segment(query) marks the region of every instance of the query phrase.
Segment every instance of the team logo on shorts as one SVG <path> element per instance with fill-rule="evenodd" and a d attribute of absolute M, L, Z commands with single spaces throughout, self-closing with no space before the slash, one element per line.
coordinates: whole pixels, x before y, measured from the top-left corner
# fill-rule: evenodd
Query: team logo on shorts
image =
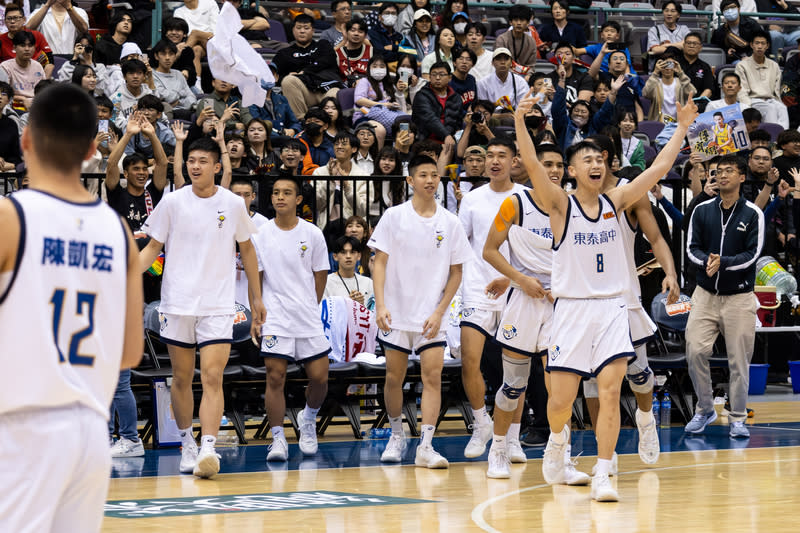
<path fill-rule="evenodd" d="M 167 318 L 164 314 L 160 313 L 159 314 L 160 331 L 163 332 L 167 327 Z"/>
<path fill-rule="evenodd" d="M 440 248 L 443 241 L 445 237 L 444 236 L 443 231 L 437 230 L 436 233 L 436 248 Z"/>
<path fill-rule="evenodd" d="M 462 318 L 467 318 L 471 316 L 475 312 L 475 308 L 463 308 L 462 311 Z"/>
<path fill-rule="evenodd" d="M 509 340 L 513 339 L 517 334 L 517 330 L 515 326 L 509 324 L 502 327 L 502 334 L 504 339 Z"/>
<path fill-rule="evenodd" d="M 549 351 L 550 360 L 555 361 L 560 355 L 560 347 L 557 345 L 551 345 L 548 351 Z"/>
<path fill-rule="evenodd" d="M 269 335 L 264 337 L 264 343 L 266 347 L 266 348 L 270 349 L 277 345 L 278 343 L 278 338 L 273 335 Z"/>
<path fill-rule="evenodd" d="M 225 220 L 225 216 L 221 214 L 217 217 L 218 223 L 218 228 L 222 228 Z"/>
<path fill-rule="evenodd" d="M 308 248 L 306 241 L 300 241 L 300 248 L 299 246 L 300 254 L 300 258 L 304 258 Z"/>
<path fill-rule="evenodd" d="M 387 330 L 380 330 L 382 334 L 384 337 L 388 337 L 390 335 L 391 331 L 391 329 Z"/>

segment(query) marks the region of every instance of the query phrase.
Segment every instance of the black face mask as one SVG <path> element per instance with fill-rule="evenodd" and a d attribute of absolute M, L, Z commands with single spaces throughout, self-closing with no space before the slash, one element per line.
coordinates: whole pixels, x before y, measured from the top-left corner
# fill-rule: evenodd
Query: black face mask
<path fill-rule="evenodd" d="M 540 128 L 546 121 L 546 117 L 542 116 L 530 115 L 525 118 L 525 122 L 526 128 L 535 130 Z"/>
<path fill-rule="evenodd" d="M 322 128 L 319 124 L 313 123 L 307 123 L 305 127 L 305 131 L 312 137 L 316 137 L 322 132 Z"/>

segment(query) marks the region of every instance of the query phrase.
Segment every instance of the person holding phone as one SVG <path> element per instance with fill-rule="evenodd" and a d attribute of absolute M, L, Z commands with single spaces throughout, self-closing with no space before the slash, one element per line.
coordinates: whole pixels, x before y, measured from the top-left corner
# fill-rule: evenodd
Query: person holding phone
<path fill-rule="evenodd" d="M 697 92 L 691 81 L 682 70 L 673 52 L 668 51 L 656 62 L 654 72 L 648 79 L 643 90 L 643 96 L 651 100 L 652 104 L 649 110 L 647 120 L 664 122 L 665 127 L 655 140 L 658 146 L 666 144 L 671 136 L 672 132 L 676 126 L 676 102 L 684 104 Z"/>
<path fill-rule="evenodd" d="M 624 52 L 629 66 L 633 64 L 631 58 L 627 43 L 621 41 L 622 37 L 622 30 L 620 24 L 613 20 L 609 20 L 601 25 L 600 32 L 600 43 L 593 44 L 582 48 L 576 48 L 574 52 L 576 56 L 587 55 L 594 59 L 601 55 L 603 59 L 600 68 L 600 72 L 609 72 L 609 65 L 610 53 L 614 51 L 620 51 Z M 633 75 L 633 69 L 628 70 Z"/>
<path fill-rule="evenodd" d="M 681 4 L 673 0 L 668 0 L 661 5 L 663 19 L 663 23 L 656 25 L 649 29 L 647 36 L 647 49 L 649 60 L 649 71 L 653 69 L 657 58 L 671 47 L 683 50 L 684 46 L 684 40 L 691 31 L 686 25 L 677 24 L 682 12 Z"/>

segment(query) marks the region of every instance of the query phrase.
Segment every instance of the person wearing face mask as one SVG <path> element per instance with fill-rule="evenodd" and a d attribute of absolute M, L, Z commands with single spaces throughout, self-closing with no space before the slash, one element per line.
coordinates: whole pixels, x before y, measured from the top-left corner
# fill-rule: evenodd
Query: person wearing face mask
<path fill-rule="evenodd" d="M 353 115 L 353 125 L 357 127 L 359 123 L 367 121 L 374 129 L 381 147 L 387 133 L 391 131 L 392 124 L 399 114 L 400 104 L 397 97 L 402 91 L 394 84 L 389 76 L 387 63 L 381 55 L 374 55 L 368 64 L 368 76 L 359 80 L 355 87 L 354 100 L 356 108 Z"/>
<path fill-rule="evenodd" d="M 625 82 L 625 78 L 622 74 L 612 82 L 612 86 L 606 101 L 597 113 L 592 114 L 589 102 L 577 100 L 569 111 L 566 105 L 565 76 L 563 66 L 558 68 L 560 79 L 556 87 L 551 109 L 553 128 L 560 146 L 564 151 L 573 144 L 580 142 L 589 136 L 598 133 L 604 127 L 613 123 L 617 92 Z"/>
<path fill-rule="evenodd" d="M 456 40 L 456 48 L 466 47 L 467 45 L 466 31 L 470 22 L 469 17 L 465 12 L 457 12 L 452 17 L 452 28 L 455 34 Z"/>
<path fill-rule="evenodd" d="M 751 53 L 750 43 L 755 32 L 762 29 L 758 22 L 752 18 L 740 14 L 741 10 L 739 0 L 722 0 L 720 7 L 725 22 L 712 33 L 711 43 L 725 50 L 727 63 L 735 63 Z"/>
<path fill-rule="evenodd" d="M 368 33 L 368 39 L 374 48 L 376 53 L 380 52 L 388 64 L 398 60 L 399 56 L 398 48 L 403 39 L 403 35 L 396 31 L 394 27 L 397 21 L 398 15 L 398 9 L 395 4 L 383 3 L 379 9 L 379 25 L 372 27 Z"/>
<path fill-rule="evenodd" d="M 334 157 L 334 147 L 330 140 L 325 138 L 324 131 L 330 123 L 330 116 L 322 109 L 318 107 L 311 107 L 305 115 L 304 130 L 297 138 L 305 144 L 308 149 L 303 161 L 303 175 L 310 175 L 317 167 L 326 165 L 330 159 Z"/>
<path fill-rule="evenodd" d="M 526 72 L 528 68 L 534 67 L 538 57 L 538 48 L 541 44 L 541 39 L 537 42 L 532 36 L 528 27 L 531 16 L 531 9 L 524 5 L 514 5 L 509 10 L 508 17 L 512 28 L 500 35 L 496 41 L 495 47 L 503 47 L 509 49 L 512 53 L 516 73 L 526 75 L 526 80 L 532 71 Z"/>

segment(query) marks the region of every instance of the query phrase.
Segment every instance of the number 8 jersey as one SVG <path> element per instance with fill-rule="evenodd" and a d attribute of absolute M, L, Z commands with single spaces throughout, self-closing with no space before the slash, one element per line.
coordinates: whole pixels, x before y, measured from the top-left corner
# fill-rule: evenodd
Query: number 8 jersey
<path fill-rule="evenodd" d="M 95 410 L 106 419 L 119 375 L 124 339 L 128 242 L 121 218 L 101 200 L 81 204 L 69 202 L 40 191 L 26 190 L 13 194 L 8 201 L 12 201 L 20 219 L 20 238 L 14 271 L 0 274 L 0 365 L 3 377 L 0 381 L 0 415 L 10 412 L 81 404 Z"/>
<path fill-rule="evenodd" d="M 628 271 L 622 234 L 615 207 L 604 193 L 597 198 L 600 204 L 597 219 L 587 217 L 576 198 L 570 194 L 564 231 L 561 241 L 554 244 L 552 280 L 551 291 L 554 298 L 608 298 L 620 295 L 628 288 Z"/>

